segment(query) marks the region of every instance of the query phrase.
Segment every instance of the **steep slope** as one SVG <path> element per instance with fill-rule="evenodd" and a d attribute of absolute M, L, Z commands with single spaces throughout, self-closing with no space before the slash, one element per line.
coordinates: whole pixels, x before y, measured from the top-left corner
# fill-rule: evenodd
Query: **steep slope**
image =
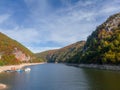
<path fill-rule="evenodd" d="M 110 16 L 103 24 L 98 27 L 97 28 L 88 38 L 85 45 L 83 50 L 82 53 L 83 53 L 81 57 L 81 63 L 86 63 L 103 64 L 120 64 L 120 13 L 117 13 L 117 14 Z"/>
<path fill-rule="evenodd" d="M 12 39 L 0 32 L 0 65 L 4 65 L 15 64 L 19 64 L 21 62 L 26 62 L 30 61 L 33 57 L 34 56 L 32 52 L 16 41 Z"/>
<path fill-rule="evenodd" d="M 37 56 L 41 58 L 41 57 L 48 61 L 49 62 L 65 62 L 74 63 L 78 63 L 79 61 L 80 56 L 76 54 L 79 54 L 77 53 L 81 52 L 82 49 L 85 43 L 85 41 L 81 41 L 76 43 L 75 43 L 68 46 L 64 47 L 60 49 L 47 51 L 40 53 L 36 54 Z M 73 58 L 74 57 L 76 58 Z"/>

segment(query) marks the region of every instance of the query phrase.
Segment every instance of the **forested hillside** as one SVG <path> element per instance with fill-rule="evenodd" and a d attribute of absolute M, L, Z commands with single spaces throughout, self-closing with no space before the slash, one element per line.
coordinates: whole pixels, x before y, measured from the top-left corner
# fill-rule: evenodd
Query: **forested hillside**
<path fill-rule="evenodd" d="M 82 52 L 82 55 L 80 61 L 81 59 L 81 63 L 87 63 L 104 64 L 120 64 L 120 13 L 113 15 L 108 18 L 103 24 L 98 27 L 97 28 L 88 38 Z"/>

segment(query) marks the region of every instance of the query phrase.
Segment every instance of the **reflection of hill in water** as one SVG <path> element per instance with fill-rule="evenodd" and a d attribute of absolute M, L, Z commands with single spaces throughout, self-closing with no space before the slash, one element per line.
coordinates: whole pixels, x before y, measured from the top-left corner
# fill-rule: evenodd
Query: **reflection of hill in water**
<path fill-rule="evenodd" d="M 91 69 L 83 69 L 83 72 L 86 74 L 84 74 L 88 81 L 88 83 L 91 89 L 89 90 L 120 90 L 120 84 L 119 86 L 120 80 L 120 72 L 112 71 L 101 70 Z"/>

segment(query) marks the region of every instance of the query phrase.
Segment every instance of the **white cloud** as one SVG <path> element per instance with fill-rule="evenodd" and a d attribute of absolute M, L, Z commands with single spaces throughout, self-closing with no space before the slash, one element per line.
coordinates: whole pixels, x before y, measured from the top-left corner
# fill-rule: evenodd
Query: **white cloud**
<path fill-rule="evenodd" d="M 12 38 L 15 39 L 20 42 L 26 44 L 26 43 L 30 44 L 31 43 L 35 43 L 39 42 L 39 38 L 38 38 L 40 35 L 37 30 L 36 30 L 33 28 L 25 28 L 15 27 L 15 28 L 11 30 L 9 28 L 8 30 L 0 29 L 0 31 L 1 31 Z"/>
<path fill-rule="evenodd" d="M 0 24 L 6 21 L 10 16 L 9 14 L 4 14 L 0 15 Z"/>
<path fill-rule="evenodd" d="M 44 30 L 43 35 L 48 36 L 44 38 L 45 43 L 47 41 L 51 41 L 59 43 L 61 43 L 61 45 L 65 45 L 76 42 L 77 41 L 85 39 L 83 40 L 85 40 L 90 33 L 94 30 L 95 30 L 96 24 L 97 26 L 99 22 L 96 22 L 95 18 L 96 14 L 95 12 L 86 12 L 75 10 L 74 11 L 69 9 L 67 12 L 67 13 L 62 10 L 64 12 L 61 12 L 61 9 L 60 12 L 61 13 L 65 13 L 63 14 L 65 15 L 61 15 L 59 16 L 58 14 L 59 12 L 56 13 L 49 17 L 49 16 L 45 19 L 46 18 L 42 19 L 36 19 L 39 20 L 40 24 L 42 23 L 42 25 L 40 27 L 41 28 Z M 38 27 L 39 29 L 39 25 Z"/>
<path fill-rule="evenodd" d="M 112 2 L 107 5 L 103 6 L 100 12 L 102 14 L 108 14 L 118 12 L 120 9 L 120 4 L 119 6 L 120 2 L 119 1 L 119 5 L 117 2 L 117 4 L 113 2 L 112 4 Z"/>
<path fill-rule="evenodd" d="M 58 42 L 56 43 L 61 43 L 61 45 L 65 45 L 81 40 L 86 40 L 89 34 L 90 35 L 92 31 L 94 31 L 96 27 L 102 23 L 102 22 L 97 20 L 97 18 L 102 17 L 100 16 L 104 16 L 106 17 L 102 18 L 103 20 L 107 19 L 105 18 L 113 13 L 120 11 L 119 10 L 120 5 L 116 7 L 116 3 L 112 4 L 112 6 L 108 5 L 105 5 L 107 4 L 103 2 L 103 3 L 100 9 L 97 6 L 89 9 L 89 8 L 86 7 L 89 5 L 97 4 L 95 2 L 91 1 L 91 2 L 89 1 L 85 2 L 79 2 L 74 5 L 75 6 L 70 6 L 67 8 L 62 8 L 58 10 L 49 16 L 46 16 L 48 17 L 42 19 L 37 18 L 36 21 L 40 23 L 41 26 L 36 27 L 38 28 L 42 28 L 44 32 L 42 32 L 45 36 L 45 37 L 43 36 L 45 42 L 49 41 Z M 69 2 L 63 2 L 65 4 Z M 84 7 L 84 9 L 81 9 L 81 7 Z M 94 9 L 95 8 L 97 9 Z M 98 9 L 100 10 L 97 10 Z M 106 14 L 107 12 L 107 15 Z"/>
<path fill-rule="evenodd" d="M 43 52 L 44 51 L 49 50 L 58 49 L 62 47 L 28 47 L 28 49 L 29 49 L 35 53 Z"/>
<path fill-rule="evenodd" d="M 42 17 L 49 12 L 50 8 L 49 3 L 48 5 L 48 0 L 24 0 L 31 13 L 30 17 L 34 18 L 34 15 L 37 19 L 38 18 Z"/>

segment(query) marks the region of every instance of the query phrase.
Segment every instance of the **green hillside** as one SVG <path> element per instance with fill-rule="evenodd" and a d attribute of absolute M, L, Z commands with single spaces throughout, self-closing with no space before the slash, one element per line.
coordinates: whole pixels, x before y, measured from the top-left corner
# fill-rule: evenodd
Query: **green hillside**
<path fill-rule="evenodd" d="M 0 65 L 5 65 L 14 64 L 18 64 L 22 62 L 30 62 L 32 60 L 33 56 L 34 56 L 32 52 L 16 41 L 12 39 L 0 32 Z M 21 57 L 21 61 L 20 59 Z"/>
<path fill-rule="evenodd" d="M 84 47 L 83 52 L 82 50 L 82 55 L 80 61 L 81 59 L 81 63 L 87 63 L 104 64 L 120 64 L 120 13 L 117 13 L 117 14 L 110 16 L 103 24 L 98 27 L 97 28 L 88 38 Z"/>

